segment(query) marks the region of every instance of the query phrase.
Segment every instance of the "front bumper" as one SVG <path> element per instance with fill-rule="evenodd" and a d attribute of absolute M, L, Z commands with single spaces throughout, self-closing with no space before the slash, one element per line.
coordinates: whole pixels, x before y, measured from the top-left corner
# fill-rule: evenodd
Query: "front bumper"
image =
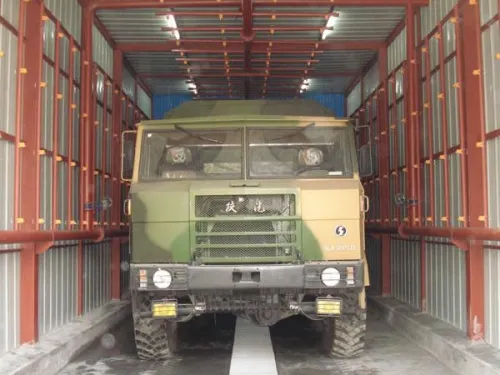
<path fill-rule="evenodd" d="M 182 292 L 189 294 L 206 291 L 269 290 L 292 291 L 297 292 L 311 290 L 330 290 L 360 288 L 364 287 L 364 270 L 362 261 L 323 261 L 297 265 L 225 265 L 195 266 L 176 264 L 131 264 L 130 285 L 131 290 L 154 292 L 171 292 L 175 294 Z M 328 267 L 335 267 L 340 272 L 340 281 L 334 286 L 327 287 L 321 280 L 321 272 Z M 171 285 L 167 288 L 157 288 L 153 282 L 153 274 L 160 269 L 169 271 L 172 276 Z"/>

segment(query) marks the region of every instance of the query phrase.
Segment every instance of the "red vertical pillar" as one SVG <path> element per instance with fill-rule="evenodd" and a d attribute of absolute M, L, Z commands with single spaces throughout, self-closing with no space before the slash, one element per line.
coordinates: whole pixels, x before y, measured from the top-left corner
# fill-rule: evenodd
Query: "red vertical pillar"
<path fill-rule="evenodd" d="M 379 187 L 380 211 L 380 217 L 382 225 L 389 225 L 390 221 L 390 209 L 389 204 L 390 200 L 389 175 L 389 135 L 388 112 L 388 90 L 391 88 L 387 86 L 388 66 L 388 50 L 387 46 L 382 46 L 378 52 L 379 74 L 379 79 L 382 83 L 381 89 L 378 95 L 378 113 L 380 134 L 379 151 L 379 175 L 380 183 Z M 391 295 L 391 260 L 390 237 L 387 233 L 381 236 L 381 270 L 382 280 L 381 291 L 382 295 Z"/>
<path fill-rule="evenodd" d="M 40 141 L 41 113 L 42 50 L 42 43 L 43 25 L 42 21 L 43 11 L 43 5 L 41 1 L 33 1 L 29 2 L 21 2 L 21 15 L 26 14 L 26 28 L 24 54 L 25 66 L 21 68 L 24 73 L 22 104 L 23 121 L 21 123 L 21 142 L 17 147 L 23 146 L 20 155 L 20 217 L 16 218 L 18 223 L 23 223 L 19 226 L 19 230 L 38 230 L 38 224 L 40 201 L 40 166 L 38 153 Z M 21 268 L 22 272 L 20 309 L 21 313 L 20 338 L 21 343 L 27 343 L 36 341 L 38 336 L 38 260 L 34 243 L 24 244 L 21 254 Z"/>
<path fill-rule="evenodd" d="M 407 188 L 408 194 L 407 198 L 411 201 L 408 210 L 408 217 L 410 225 L 414 226 L 418 218 L 417 209 L 417 204 L 413 203 L 418 199 L 418 184 L 416 176 L 417 168 L 414 167 L 417 163 L 416 156 L 416 149 L 418 146 L 418 135 L 416 131 L 418 120 L 418 113 L 416 91 L 418 84 L 416 68 L 415 45 L 415 8 L 410 2 L 406 8 L 406 18 L 407 38 L 406 42 L 407 52 L 407 61 L 405 75 L 406 91 L 405 89 L 406 125 L 406 155 L 405 162 L 407 170 Z"/>
<path fill-rule="evenodd" d="M 83 203 L 89 203 L 95 201 L 94 170 L 93 162 L 95 149 L 94 136 L 95 135 L 93 118 L 94 118 L 92 98 L 93 98 L 93 81 L 94 83 L 93 70 L 92 35 L 93 27 L 93 13 L 88 7 L 84 7 L 82 14 L 82 62 L 81 95 L 82 99 L 81 108 L 82 112 L 83 144 L 82 176 L 83 182 L 82 187 Z M 91 229 L 94 221 L 94 212 L 89 210 L 82 213 L 83 229 Z"/>
<path fill-rule="evenodd" d="M 121 194 L 120 174 L 121 164 L 121 139 L 122 115 L 122 109 L 121 90 L 123 78 L 123 51 L 115 49 L 114 53 L 113 70 L 113 95 L 112 112 L 113 124 L 107 125 L 112 127 L 113 136 L 112 147 L 112 167 L 111 171 L 112 177 L 112 191 L 114 204 L 112 211 L 112 226 L 116 229 L 120 227 L 120 211 L 122 199 Z M 111 295 L 112 299 L 119 299 L 121 294 L 120 287 L 120 265 L 121 261 L 120 256 L 120 238 L 112 238 L 111 261 Z"/>
<path fill-rule="evenodd" d="M 469 226 L 474 227 L 486 227 L 487 204 L 485 139 L 484 103 L 483 92 L 481 36 L 480 28 L 479 5 L 472 5 L 468 2 L 464 2 L 460 10 L 462 22 L 461 55 L 457 57 L 463 60 L 465 119 L 466 170 L 467 178 L 467 199 L 469 214 Z M 466 254 L 466 273 L 468 321 L 467 333 L 471 340 L 481 340 L 484 335 L 484 245 L 480 242 L 471 241 L 470 250 Z"/>

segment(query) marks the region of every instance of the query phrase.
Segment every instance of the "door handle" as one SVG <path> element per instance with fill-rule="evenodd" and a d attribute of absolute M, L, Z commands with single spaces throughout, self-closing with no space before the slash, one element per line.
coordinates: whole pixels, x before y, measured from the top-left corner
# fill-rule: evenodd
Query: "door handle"
<path fill-rule="evenodd" d="M 369 211 L 370 205 L 370 201 L 368 196 L 364 195 L 363 196 L 363 210 L 365 213 Z"/>

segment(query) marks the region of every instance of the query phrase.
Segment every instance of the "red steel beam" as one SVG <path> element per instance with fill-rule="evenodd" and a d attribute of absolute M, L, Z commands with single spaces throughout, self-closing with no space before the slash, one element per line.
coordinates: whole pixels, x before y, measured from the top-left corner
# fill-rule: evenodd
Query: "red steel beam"
<path fill-rule="evenodd" d="M 460 51 L 462 55 L 457 58 L 463 58 L 463 89 L 465 109 L 465 143 L 467 151 L 466 165 L 467 183 L 467 197 L 469 217 L 469 226 L 474 227 L 480 227 L 480 231 L 500 230 L 485 228 L 488 216 L 485 135 L 485 118 L 483 77 L 481 73 L 483 67 L 482 56 L 479 6 L 465 1 L 460 9 L 461 31 L 460 41 L 461 41 Z M 467 292 L 468 324 L 467 330 L 469 338 L 473 340 L 481 340 L 484 336 L 485 309 L 484 298 L 484 244 L 473 242 L 466 257 Z"/>
<path fill-rule="evenodd" d="M 228 32 L 236 32 L 245 33 L 245 27 L 231 26 L 226 27 L 222 26 L 195 26 L 191 27 L 180 27 L 176 28 L 168 27 L 162 27 L 161 30 L 170 32 L 174 31 L 183 32 Z M 310 31 L 315 31 L 334 30 L 330 27 L 320 26 L 283 26 L 267 26 L 253 27 L 253 31 L 258 32 L 264 31 L 273 33 L 274 31 L 285 32 Z M 241 0 L 246 2 L 247 0 Z"/>
<path fill-rule="evenodd" d="M 121 162 L 121 139 L 122 117 L 122 112 L 121 89 L 123 81 L 123 52 L 115 48 L 113 58 L 113 86 L 110 88 L 113 90 L 112 101 L 112 124 L 110 124 L 112 137 L 112 158 L 111 173 L 112 177 L 111 181 L 114 201 L 122 201 L 126 198 L 121 196 L 121 186 L 120 182 Z M 119 238 L 114 238 L 111 242 L 111 299 L 119 299 L 121 294 L 120 287 L 120 279 L 121 247 Z M 120 228 L 121 204 L 116 204 L 112 206 L 111 227 L 115 229 Z"/>
<path fill-rule="evenodd" d="M 156 16 L 164 16 L 197 17 L 216 17 L 222 19 L 226 17 L 242 17 L 243 13 L 242 12 L 228 11 L 173 11 L 169 12 L 157 12 Z M 274 20 L 280 18 L 310 18 L 319 17 L 327 19 L 331 16 L 338 16 L 338 13 L 332 12 L 333 13 L 315 12 L 283 12 L 253 12 L 254 18 L 261 17 L 269 17 Z"/>
<path fill-rule="evenodd" d="M 415 7 L 411 4 L 406 7 L 406 18 L 407 32 L 406 37 L 407 59 L 405 76 L 406 80 L 405 100 L 406 112 L 406 127 L 407 125 L 406 136 L 407 140 L 406 145 L 407 148 L 406 153 L 405 163 L 407 170 L 407 179 L 408 199 L 415 201 L 418 199 L 416 174 L 418 162 L 416 156 L 416 151 L 418 136 L 416 130 L 418 122 L 417 92 L 417 88 L 419 84 L 417 76 L 415 46 Z M 408 207 L 409 224 L 415 225 L 418 217 L 417 212 L 417 206 L 420 202 L 412 204 Z"/>
<path fill-rule="evenodd" d="M 388 203 L 390 200 L 389 178 L 385 178 L 389 176 L 389 135 L 388 112 L 388 82 L 387 78 L 388 64 L 388 47 L 385 46 L 380 48 L 378 53 L 379 69 L 379 78 L 382 83 L 382 86 L 378 93 L 378 119 L 380 134 L 378 135 L 380 140 L 379 153 L 379 171 L 380 213 L 381 219 L 384 223 L 388 223 L 390 218 L 390 207 Z M 389 235 L 381 235 L 381 255 L 382 295 L 391 295 L 391 256 L 390 239 Z"/>
<path fill-rule="evenodd" d="M 251 72 L 252 68 L 252 42 L 255 37 L 256 33 L 253 24 L 253 4 L 252 0 L 241 0 L 241 6 L 243 17 L 243 26 L 241 30 L 241 39 L 243 40 L 244 58 L 244 68 L 245 72 Z M 250 95 L 250 81 L 249 77 L 246 77 L 244 83 L 244 95 L 247 100 Z"/>
<path fill-rule="evenodd" d="M 42 20 L 44 7 L 41 1 L 20 2 L 20 25 L 25 24 L 24 68 L 22 100 L 22 111 L 23 117 L 20 126 L 20 131 L 21 140 L 24 145 L 20 154 L 20 191 L 19 200 L 20 204 L 19 217 L 15 218 L 17 222 L 22 224 L 18 226 L 19 231 L 11 231 L 24 238 L 27 232 L 37 231 L 40 207 L 40 162 L 39 155 L 41 128 L 41 103 L 42 57 L 43 51 L 42 36 L 43 24 Z M 38 259 L 36 252 L 35 245 L 32 243 L 23 245 L 20 257 L 22 274 L 21 281 L 20 317 L 22 324 L 20 324 L 20 344 L 35 342 L 38 336 Z"/>
<path fill-rule="evenodd" d="M 98 9 L 116 9 L 149 8 L 180 8 L 226 7 L 225 8 L 233 7 L 236 8 L 240 6 L 240 1 L 229 0 L 223 1 L 209 0 L 205 1 L 199 0 L 167 0 L 163 1 L 155 0 L 88 0 L 88 6 L 89 10 L 94 11 Z M 425 6 L 429 4 L 429 0 L 334 0 L 335 6 L 405 6 L 409 4 L 413 4 L 419 6 Z M 273 0 L 255 0 L 255 6 L 262 6 L 283 7 L 304 6 L 304 0 L 289 0 L 287 1 L 281 0 L 277 2 Z M 332 0 L 314 0 L 312 1 L 307 1 L 306 5 L 311 7 L 332 6 Z"/>
<path fill-rule="evenodd" d="M 323 51 L 334 50 L 377 50 L 384 43 L 380 41 L 346 40 L 320 41 L 316 42 L 312 41 L 282 40 L 269 41 L 253 40 L 254 53 L 267 53 L 272 46 L 272 53 L 278 52 L 282 49 L 291 50 L 300 53 L 305 53 L 310 54 L 313 47 Z M 119 43 L 116 47 L 126 53 L 131 52 L 168 52 L 184 50 L 197 50 L 212 51 L 222 53 L 226 51 L 229 53 L 243 53 L 244 49 L 242 48 L 241 41 L 230 40 L 226 41 L 209 39 L 205 40 L 201 39 L 185 39 L 187 40 L 170 41 L 159 43 Z"/>
<path fill-rule="evenodd" d="M 267 74 L 261 71 L 258 72 L 254 71 L 252 72 L 232 71 L 228 74 L 224 73 L 198 73 L 194 72 L 188 73 L 156 73 L 148 74 L 150 73 L 139 74 L 139 77 L 143 79 L 153 78 L 172 79 L 176 78 L 181 79 L 188 79 L 192 77 L 201 78 L 225 78 L 230 76 L 230 78 L 239 77 L 269 77 L 270 79 L 275 78 L 303 78 L 307 77 L 312 78 L 324 78 L 347 77 L 359 74 L 359 72 L 355 71 L 331 72 L 315 72 L 307 74 L 275 74 L 271 73 Z"/>

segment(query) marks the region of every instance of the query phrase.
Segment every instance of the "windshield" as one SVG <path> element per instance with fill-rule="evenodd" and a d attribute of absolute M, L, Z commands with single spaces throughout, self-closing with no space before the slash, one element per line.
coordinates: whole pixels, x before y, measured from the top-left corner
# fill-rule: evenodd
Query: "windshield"
<path fill-rule="evenodd" d="M 249 146 L 249 174 L 251 178 L 291 177 L 300 178 L 342 177 L 351 177 L 353 173 L 348 136 L 348 127 L 316 127 L 312 124 L 303 128 L 250 129 L 248 138 Z"/>
<path fill-rule="evenodd" d="M 203 130 L 186 129 L 178 126 L 176 130 L 145 130 L 142 142 L 140 162 L 139 179 L 144 180 L 193 179 L 240 179 L 242 175 L 242 129 Z"/>
<path fill-rule="evenodd" d="M 319 178 L 352 177 L 353 171 L 348 135 L 349 127 L 317 127 L 312 124 L 302 128 L 255 128 L 247 129 L 246 142 L 247 146 L 247 178 L 253 179 L 262 178 Z M 140 160 L 139 179 L 143 181 L 189 179 L 243 179 L 243 129 L 199 130 L 177 126 L 175 130 L 145 130 L 142 142 Z"/>

